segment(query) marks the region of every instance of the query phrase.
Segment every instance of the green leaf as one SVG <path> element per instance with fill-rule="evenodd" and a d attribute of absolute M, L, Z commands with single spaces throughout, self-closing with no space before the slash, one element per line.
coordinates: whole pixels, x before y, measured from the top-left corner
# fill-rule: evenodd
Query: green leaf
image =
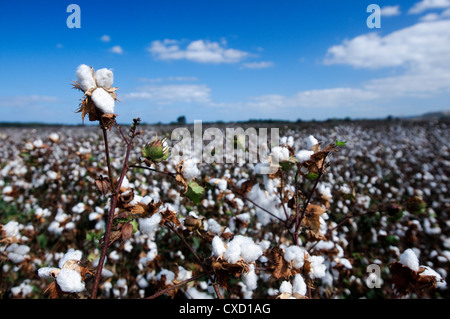
<path fill-rule="evenodd" d="M 318 174 L 316 173 L 307 173 L 309 174 L 305 177 L 308 178 L 310 180 L 314 180 L 318 178 Z"/>
<path fill-rule="evenodd" d="M 200 202 L 200 200 L 204 192 L 204 188 L 194 181 L 190 181 L 188 185 L 188 190 L 186 194 L 186 196 L 192 200 L 195 204 L 199 204 Z"/>
<path fill-rule="evenodd" d="M 347 146 L 346 145 L 347 141 L 340 141 L 336 140 L 336 146 L 341 147 Z"/>

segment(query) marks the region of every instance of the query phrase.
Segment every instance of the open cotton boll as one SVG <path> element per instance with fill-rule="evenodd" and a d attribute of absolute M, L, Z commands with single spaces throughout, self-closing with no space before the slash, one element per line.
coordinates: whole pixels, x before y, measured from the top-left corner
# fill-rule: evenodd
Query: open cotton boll
<path fill-rule="evenodd" d="M 151 237 L 154 237 L 155 233 L 159 228 L 159 224 L 161 220 L 161 216 L 158 212 L 150 217 L 146 218 L 142 218 L 138 219 L 139 227 L 139 228 L 142 233 L 147 235 Z"/>
<path fill-rule="evenodd" d="M 92 71 L 90 67 L 84 64 L 80 64 L 82 65 L 79 65 L 76 71 L 76 75 L 78 79 L 78 83 L 81 89 L 85 92 L 92 88 L 96 88 L 96 83 L 92 73 Z"/>
<path fill-rule="evenodd" d="M 165 276 L 165 284 L 167 285 L 171 283 L 175 278 L 175 273 L 167 269 L 162 269 L 158 274 L 156 277 L 157 280 L 161 281 L 162 277 Z"/>
<path fill-rule="evenodd" d="M 12 220 L 5 224 L 2 229 L 5 233 L 5 237 L 15 237 L 19 235 L 19 223 L 16 221 Z M 12 188 L 11 189 L 12 191 Z"/>
<path fill-rule="evenodd" d="M 420 266 L 425 269 L 424 270 L 424 271 L 420 273 L 420 276 L 432 276 L 436 278 L 436 287 L 442 289 L 446 287 L 447 285 L 446 281 L 444 280 L 443 279 L 441 275 L 429 267 L 427 266 Z"/>
<path fill-rule="evenodd" d="M 310 263 L 311 269 L 309 275 L 312 279 L 325 277 L 325 274 L 326 266 L 323 264 L 324 260 L 324 256 L 312 256 L 307 259 L 311 262 Z"/>
<path fill-rule="evenodd" d="M 284 147 L 277 146 L 272 148 L 271 153 L 272 160 L 279 163 L 285 161 L 289 159 L 289 150 L 285 147 Z"/>
<path fill-rule="evenodd" d="M 69 249 L 65 255 L 60 259 L 58 264 L 59 268 L 63 268 L 64 264 L 69 260 L 75 260 L 80 261 L 82 257 L 82 252 L 79 250 L 75 250 L 72 248 L 70 249 Z"/>
<path fill-rule="evenodd" d="M 292 294 L 293 288 L 292 284 L 288 281 L 283 281 L 280 286 L 279 291 L 281 293 L 283 293 Z"/>
<path fill-rule="evenodd" d="M 75 293 L 83 291 L 85 288 L 85 284 L 82 280 L 80 273 L 74 270 L 66 268 L 63 268 L 59 273 L 56 279 L 56 281 L 63 292 L 66 292 Z"/>
<path fill-rule="evenodd" d="M 228 245 L 228 247 L 225 253 L 224 252 L 224 257 L 227 262 L 233 264 L 237 263 L 240 257 L 241 252 L 241 248 L 240 244 L 236 241 L 232 240 Z"/>
<path fill-rule="evenodd" d="M 415 271 L 419 271 L 419 261 L 417 256 L 411 248 L 407 249 L 401 254 L 399 262 L 404 265 Z"/>
<path fill-rule="evenodd" d="M 93 92 L 91 96 L 92 100 L 97 107 L 99 109 L 104 113 L 114 113 L 114 106 L 115 102 L 113 97 L 107 92 L 102 88 L 98 88 L 93 91 Z"/>
<path fill-rule="evenodd" d="M 249 267 L 249 271 L 242 276 L 243 283 L 245 284 L 248 290 L 255 290 L 257 287 L 257 280 L 258 278 L 255 272 L 255 268 L 254 264 L 250 264 Z"/>
<path fill-rule="evenodd" d="M 188 181 L 189 181 L 199 176 L 201 173 L 197 167 L 196 162 L 196 161 L 192 159 L 187 159 L 189 160 L 184 161 L 183 166 L 183 171 L 182 169 L 184 179 Z"/>
<path fill-rule="evenodd" d="M 299 274 L 296 274 L 293 282 L 292 289 L 294 294 L 296 293 L 301 295 L 304 296 L 305 296 L 307 291 L 307 287 L 303 277 Z"/>
<path fill-rule="evenodd" d="M 312 154 L 314 154 L 314 152 L 309 150 L 299 150 L 301 151 L 297 152 L 295 156 L 296 156 L 297 160 L 301 163 L 305 162 L 309 160 L 310 160 Z"/>
<path fill-rule="evenodd" d="M 59 268 L 53 267 L 43 267 L 38 270 L 38 276 L 42 278 L 52 278 L 51 274 L 55 272 L 55 271 L 59 272 L 60 271 Z"/>
<path fill-rule="evenodd" d="M 224 244 L 222 240 L 219 236 L 215 236 L 212 241 L 212 252 L 215 257 L 218 257 L 223 255 L 226 251 L 225 245 Z"/>
<path fill-rule="evenodd" d="M 95 74 L 96 75 L 97 85 L 100 87 L 106 88 L 110 88 L 112 86 L 113 82 L 113 72 L 110 70 L 106 68 L 102 68 L 102 69 L 97 70 Z"/>
<path fill-rule="evenodd" d="M 307 139 L 306 138 L 307 145 L 307 149 L 310 149 L 315 145 L 319 143 L 317 139 L 312 135 L 309 135 Z"/>
<path fill-rule="evenodd" d="M 294 245 L 289 247 L 285 250 L 284 259 L 287 263 L 292 261 L 293 265 L 295 268 L 299 268 L 303 267 L 306 250 L 298 246 Z"/>

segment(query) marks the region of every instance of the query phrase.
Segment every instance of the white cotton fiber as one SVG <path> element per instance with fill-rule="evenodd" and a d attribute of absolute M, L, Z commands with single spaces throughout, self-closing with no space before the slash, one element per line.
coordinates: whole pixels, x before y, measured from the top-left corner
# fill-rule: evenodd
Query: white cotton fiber
<path fill-rule="evenodd" d="M 85 92 L 92 88 L 96 88 L 96 83 L 92 73 L 92 71 L 90 67 L 84 64 L 80 64 L 82 65 L 79 65 L 76 71 L 76 75 L 78 78 L 78 83 L 81 89 Z"/>
<path fill-rule="evenodd" d="M 317 278 L 321 278 L 325 276 L 326 267 L 323 263 L 324 261 L 324 257 L 322 256 L 312 256 L 307 259 L 310 261 L 311 270 L 309 274 L 309 276 L 313 279 Z"/>
<path fill-rule="evenodd" d="M 215 257 L 217 257 L 221 256 L 225 253 L 226 249 L 222 240 L 219 236 L 215 236 L 212 241 L 212 252 Z"/>
<path fill-rule="evenodd" d="M 142 233 L 152 237 L 156 234 L 155 233 L 159 228 L 159 224 L 161 220 L 161 216 L 158 212 L 150 217 L 146 218 L 142 218 L 138 219 L 139 227 L 139 228 Z"/>
<path fill-rule="evenodd" d="M 293 293 L 295 293 L 305 296 L 307 291 L 307 287 L 305 282 L 303 278 L 300 274 L 296 274 L 294 278 L 293 284 L 292 287 Z"/>
<path fill-rule="evenodd" d="M 279 291 L 281 293 L 285 293 L 292 294 L 293 289 L 292 284 L 288 281 L 283 281 L 280 286 Z"/>
<path fill-rule="evenodd" d="M 223 257 L 230 263 L 235 263 L 239 260 L 240 256 L 246 263 L 250 263 L 256 261 L 264 253 L 259 245 L 255 244 L 252 238 L 240 235 L 236 235 L 228 244 L 228 247 Z"/>
<path fill-rule="evenodd" d="M 91 96 L 92 100 L 97 107 L 98 108 L 104 113 L 114 113 L 114 106 L 115 102 L 113 97 L 107 92 L 102 88 L 98 88 L 93 91 L 93 92 Z"/>
<path fill-rule="evenodd" d="M 237 263 L 240 257 L 241 252 L 241 248 L 238 242 L 234 241 L 231 241 L 228 245 L 228 247 L 224 255 L 225 260 L 229 263 L 233 264 Z"/>
<path fill-rule="evenodd" d="M 306 138 L 307 145 L 307 149 L 310 149 L 315 145 L 319 143 L 317 139 L 312 135 L 309 135 L 307 139 Z"/>
<path fill-rule="evenodd" d="M 96 75 L 97 85 L 100 87 L 106 88 L 110 88 L 112 86 L 113 82 L 113 72 L 110 70 L 106 68 L 102 68 L 102 69 L 97 70 L 95 74 Z"/>
<path fill-rule="evenodd" d="M 184 161 L 183 166 L 183 176 L 186 181 L 189 181 L 199 176 L 201 173 L 197 167 L 196 164 L 195 160 L 191 159 L 187 159 L 189 160 Z"/>
<path fill-rule="evenodd" d="M 303 267 L 304 263 L 304 258 L 306 251 L 306 250 L 298 246 L 294 245 L 285 249 L 284 260 L 287 262 L 292 262 L 293 266 L 298 269 L 299 268 Z"/>
<path fill-rule="evenodd" d="M 418 271 L 419 269 L 419 261 L 417 256 L 412 249 L 408 249 L 404 251 L 400 257 L 400 258 L 399 262 L 404 265 L 415 271 Z"/>
<path fill-rule="evenodd" d="M 62 291 L 66 292 L 75 293 L 83 291 L 85 288 L 85 284 L 82 280 L 80 273 L 76 271 L 71 269 L 63 268 L 59 273 L 56 279 L 57 284 L 58 284 Z"/>
<path fill-rule="evenodd" d="M 300 151 L 296 153 L 296 157 L 299 162 L 302 163 L 307 161 L 310 160 L 311 155 L 315 153 L 314 152 L 309 150 L 300 150 Z"/>
<path fill-rule="evenodd" d="M 67 252 L 59 261 L 58 266 L 59 268 L 63 268 L 64 264 L 69 260 L 75 260 L 80 261 L 82 257 L 82 252 L 79 250 L 75 250 L 72 248 L 67 251 Z"/>
<path fill-rule="evenodd" d="M 60 271 L 59 270 L 59 268 L 53 267 L 43 267 L 38 270 L 38 276 L 42 278 L 51 278 L 51 273 L 56 270 Z"/>
<path fill-rule="evenodd" d="M 271 153 L 272 161 L 276 163 L 279 163 L 285 161 L 289 159 L 289 151 L 287 148 L 278 146 L 272 148 Z"/>
<path fill-rule="evenodd" d="M 242 276 L 243 283 L 245 284 L 248 290 L 255 290 L 257 287 L 257 280 L 258 278 L 255 272 L 255 268 L 254 264 L 250 264 L 249 267 L 249 271 Z"/>
<path fill-rule="evenodd" d="M 15 236 L 19 235 L 19 223 L 15 221 L 12 220 L 5 224 L 2 229 L 5 233 L 5 237 L 17 237 Z M 12 188 L 11 189 L 12 191 Z"/>

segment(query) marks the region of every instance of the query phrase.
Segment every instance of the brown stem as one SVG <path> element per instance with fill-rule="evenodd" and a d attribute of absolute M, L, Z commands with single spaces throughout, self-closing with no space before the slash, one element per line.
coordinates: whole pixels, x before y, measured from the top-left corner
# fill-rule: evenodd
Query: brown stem
<path fill-rule="evenodd" d="M 136 165 L 129 165 L 129 168 L 138 168 L 145 169 L 159 173 L 167 175 L 173 177 L 175 177 L 175 174 L 173 173 L 161 171 L 156 169 L 144 166 Z"/>
<path fill-rule="evenodd" d="M 193 249 L 189 243 L 185 240 L 184 236 L 177 231 L 176 228 L 171 225 L 168 221 L 165 225 L 178 236 L 194 256 L 200 264 L 209 278 L 219 299 L 222 299 L 222 297 L 215 281 L 211 275 L 208 268 L 203 262 Z"/>
<path fill-rule="evenodd" d="M 154 294 L 144 299 L 154 299 L 164 294 L 173 289 L 177 288 L 190 282 L 198 279 L 206 275 L 207 274 L 200 274 L 196 276 L 195 276 L 180 282 L 176 284 L 170 286 L 162 290 L 161 290 Z"/>
<path fill-rule="evenodd" d="M 117 195 L 119 193 L 123 180 L 128 169 L 128 162 L 132 146 L 132 141 L 135 136 L 135 129 L 133 129 L 131 133 L 130 141 L 127 145 L 126 153 L 121 173 L 119 180 L 115 189 L 112 187 L 111 203 L 109 211 L 105 234 L 103 238 L 103 245 L 96 272 L 94 285 L 91 296 L 91 299 L 95 299 L 97 292 L 100 280 L 104 262 L 109 245 L 109 240 L 111 232 L 113 220 L 118 198 Z M 109 149 L 107 152 L 107 158 L 109 158 Z M 111 185 L 115 184 L 111 179 Z M 106 145 L 104 150 L 107 150 Z"/>
<path fill-rule="evenodd" d="M 322 175 L 323 175 L 323 171 L 326 160 L 328 153 L 326 153 L 324 158 L 323 159 L 319 172 L 312 189 L 311 190 L 305 202 L 300 218 L 297 218 L 299 214 L 296 214 L 296 224 L 295 233 L 298 233 L 301 223 L 306 213 L 306 211 L 311 199 L 314 192 Z"/>

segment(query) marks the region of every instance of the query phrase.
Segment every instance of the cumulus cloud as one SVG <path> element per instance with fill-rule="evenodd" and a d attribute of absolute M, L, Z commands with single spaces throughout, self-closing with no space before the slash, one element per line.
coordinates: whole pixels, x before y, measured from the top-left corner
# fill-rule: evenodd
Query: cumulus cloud
<path fill-rule="evenodd" d="M 166 39 L 162 41 L 158 40 L 151 42 L 151 43 L 147 50 L 152 54 L 155 59 L 160 60 L 187 60 L 200 63 L 211 63 L 215 64 L 226 63 L 237 63 L 241 61 L 249 55 L 249 53 L 240 50 L 228 48 L 225 47 L 226 44 L 223 40 L 221 43 L 204 40 L 198 40 L 190 42 L 184 49 L 180 47 L 180 41 L 174 40 Z"/>
<path fill-rule="evenodd" d="M 368 33 L 343 42 L 328 49 L 327 56 L 325 60 L 325 64 L 345 64 L 360 68 L 403 67 L 415 68 L 446 67 L 450 67 L 450 61 L 448 57 L 450 53 L 450 20 L 443 20 L 439 21 L 429 21 L 418 23 L 412 26 L 391 33 L 385 36 L 381 36 L 376 33 Z"/>
<path fill-rule="evenodd" d="M 413 7 L 412 6 L 408 12 L 408 13 L 413 14 L 419 14 L 425 11 L 432 9 L 439 9 L 450 8 L 450 0 L 423 0 L 415 3 Z"/>

